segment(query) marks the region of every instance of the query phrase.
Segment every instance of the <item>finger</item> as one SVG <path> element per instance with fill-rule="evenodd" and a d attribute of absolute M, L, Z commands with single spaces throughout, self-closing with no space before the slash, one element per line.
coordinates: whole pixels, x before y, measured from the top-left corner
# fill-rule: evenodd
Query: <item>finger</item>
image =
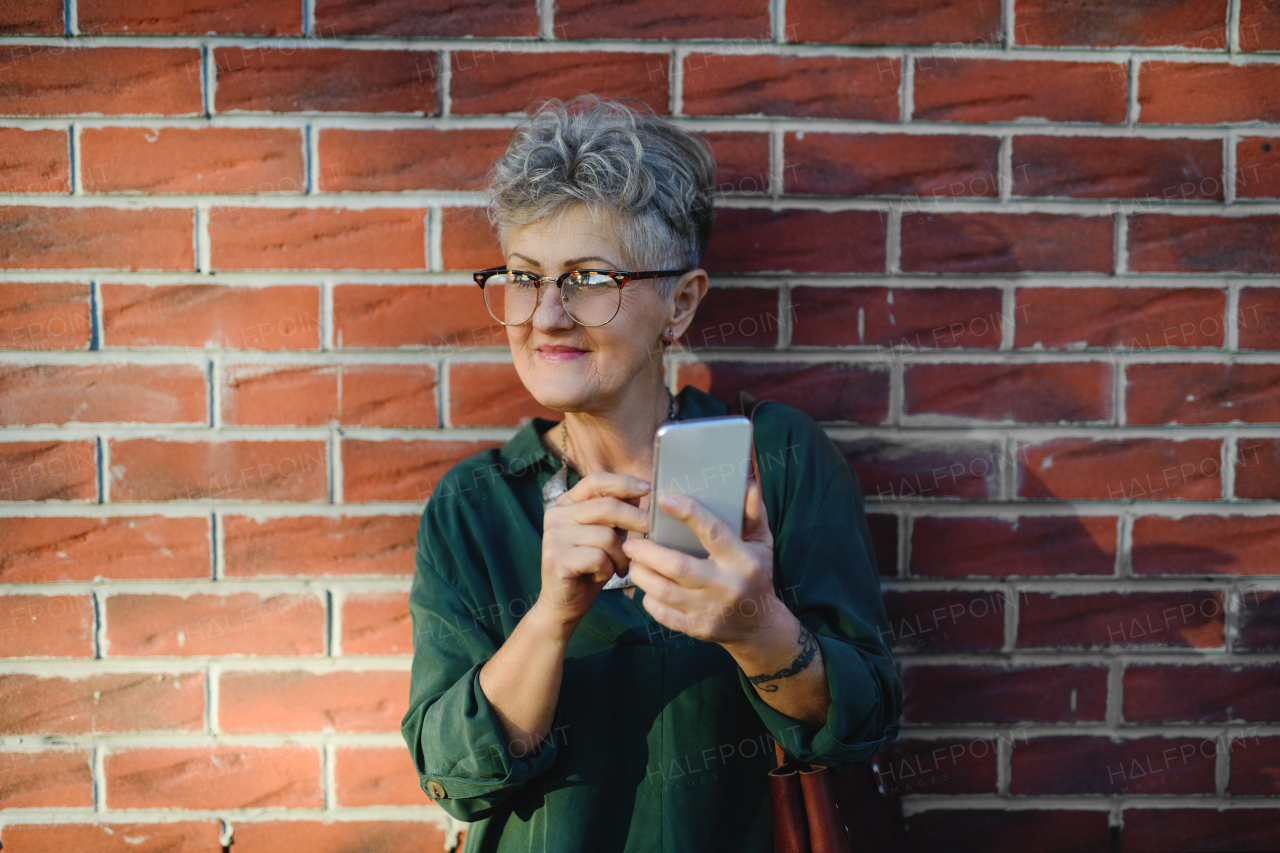
<path fill-rule="evenodd" d="M 728 525 L 695 499 L 688 495 L 666 495 L 659 501 L 659 508 L 670 515 L 684 522 L 691 528 L 711 557 L 724 559 L 738 556 L 742 547 L 742 540 L 731 531 Z"/>
<path fill-rule="evenodd" d="M 606 580 L 614 572 L 627 566 L 631 560 L 622 549 L 623 537 L 611 528 L 600 526 L 587 525 L 577 529 L 571 540 L 573 547 L 601 553 L 606 557 L 606 564 L 601 568 L 608 568 L 610 574 L 605 576 Z"/>
<path fill-rule="evenodd" d="M 632 581 L 646 592 L 646 597 L 652 597 L 675 610 L 684 611 L 693 607 L 696 602 L 695 593 L 672 580 L 645 563 L 632 560 L 629 567 L 629 571 Z"/>
<path fill-rule="evenodd" d="M 685 553 L 645 539 L 627 539 L 622 544 L 623 553 L 633 562 L 639 560 L 671 582 L 690 589 L 699 589 L 708 586 L 710 578 L 706 562 Z"/>
<path fill-rule="evenodd" d="M 767 512 L 759 482 L 753 478 L 749 483 L 744 507 L 743 540 L 748 541 L 772 542 L 772 535 L 768 523 Z"/>
<path fill-rule="evenodd" d="M 570 519 L 581 525 L 599 525 L 611 528 L 618 528 L 644 533 L 648 531 L 648 513 L 633 505 L 613 497 L 601 497 L 568 506 L 568 514 Z"/>
<path fill-rule="evenodd" d="M 624 500 L 638 498 L 649 492 L 650 488 L 647 482 L 629 475 L 603 471 L 594 471 L 581 479 L 574 486 L 557 499 L 556 505 L 583 502 L 597 497 L 608 496 Z"/>

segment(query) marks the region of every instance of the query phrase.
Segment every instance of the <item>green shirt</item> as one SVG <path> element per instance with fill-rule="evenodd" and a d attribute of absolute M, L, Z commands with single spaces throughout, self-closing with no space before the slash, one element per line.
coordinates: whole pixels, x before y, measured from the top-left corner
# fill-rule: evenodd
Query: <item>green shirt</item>
<path fill-rule="evenodd" d="M 478 673 L 534 602 L 541 587 L 542 486 L 559 465 L 539 437 L 556 422 L 534 417 L 501 448 L 479 452 L 451 468 L 431 494 L 420 523 L 410 605 L 414 639 L 410 700 L 401 728 L 424 789 L 449 815 L 470 822 L 463 851 L 514 851 L 664 853 L 671 851 L 772 851 L 772 824 L 766 773 L 775 763 L 773 738 L 797 759 L 847 770 L 866 761 L 896 736 L 903 691 L 885 641 L 888 631 L 860 485 L 838 449 L 814 419 L 792 406 L 766 402 L 756 414 L 754 440 L 784 602 L 817 636 L 833 701 L 822 727 L 790 718 L 765 703 L 724 648 L 662 627 L 642 607 L 644 591 L 602 590 L 575 630 L 567 649 L 559 698 L 550 733 L 535 749 L 507 750 L 495 712 L 480 687 Z M 679 392 L 680 420 L 726 415 L 727 404 L 691 385 Z M 569 487 L 580 478 L 570 468 Z"/>

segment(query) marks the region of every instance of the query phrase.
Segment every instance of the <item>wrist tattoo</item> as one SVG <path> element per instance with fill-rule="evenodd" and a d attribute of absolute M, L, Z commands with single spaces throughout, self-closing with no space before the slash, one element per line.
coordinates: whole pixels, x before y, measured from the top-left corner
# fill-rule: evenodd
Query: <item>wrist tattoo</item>
<path fill-rule="evenodd" d="M 818 648 L 815 635 L 806 627 L 802 626 L 798 641 L 801 647 L 800 652 L 790 666 L 784 668 L 773 674 L 766 674 L 748 677 L 749 682 L 766 692 L 777 692 L 778 684 L 767 683 L 773 681 L 792 677 L 805 669 L 812 660 Z"/>

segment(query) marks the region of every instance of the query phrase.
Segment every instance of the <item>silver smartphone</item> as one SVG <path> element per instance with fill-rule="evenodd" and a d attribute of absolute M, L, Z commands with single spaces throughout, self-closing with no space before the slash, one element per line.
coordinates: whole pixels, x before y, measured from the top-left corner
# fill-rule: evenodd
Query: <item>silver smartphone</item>
<path fill-rule="evenodd" d="M 694 531 L 682 521 L 661 509 L 658 503 L 664 495 L 691 495 L 723 521 L 736 535 L 741 536 L 753 437 L 751 421 L 741 415 L 687 420 L 664 425 L 656 432 L 649 510 L 649 540 L 703 559 L 708 555 Z"/>

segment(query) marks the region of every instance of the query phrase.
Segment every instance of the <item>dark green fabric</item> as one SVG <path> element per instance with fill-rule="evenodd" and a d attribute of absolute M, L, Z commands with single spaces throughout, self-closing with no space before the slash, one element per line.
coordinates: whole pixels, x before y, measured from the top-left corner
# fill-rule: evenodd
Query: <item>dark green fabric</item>
<path fill-rule="evenodd" d="M 796 758 L 847 770 L 866 760 L 895 736 L 902 703 L 901 685 L 884 642 L 888 629 L 860 486 L 836 446 L 810 416 L 788 405 L 766 402 L 755 417 L 755 445 L 784 602 L 818 636 L 833 700 L 825 725 L 818 727 L 781 714 L 762 701 L 734 661 L 720 646 L 673 632 L 653 620 L 642 606 L 643 589 L 629 600 L 622 590 L 602 590 L 570 640 L 552 732 L 536 750 L 507 750 L 496 716 L 479 686 L 478 673 L 536 599 L 540 588 L 541 488 L 558 465 L 538 436 L 556 422 L 533 418 L 505 446 L 478 453 L 452 467 L 436 486 L 421 517 L 410 603 L 414 642 L 410 703 L 401 727 L 425 792 L 432 779 L 445 789 L 439 805 L 455 818 L 470 821 L 464 851 L 653 852 L 664 851 L 770 851 L 772 826 L 765 773 L 775 764 L 773 737 Z M 727 404 L 691 385 L 680 391 L 680 420 L 725 415 Z"/>

